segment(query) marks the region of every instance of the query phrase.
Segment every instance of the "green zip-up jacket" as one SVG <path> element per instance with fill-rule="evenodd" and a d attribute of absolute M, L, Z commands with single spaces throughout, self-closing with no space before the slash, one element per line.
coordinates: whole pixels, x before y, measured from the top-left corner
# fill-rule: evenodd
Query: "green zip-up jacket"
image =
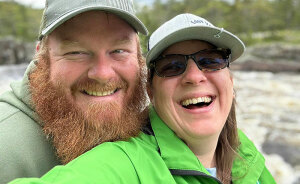
<path fill-rule="evenodd" d="M 0 97 L 0 184 L 6 183 L 16 178 L 25 177 L 40 177 L 56 165 L 60 164 L 58 162 L 51 144 L 47 141 L 40 124 L 38 123 L 38 119 L 30 105 L 31 97 L 28 88 L 28 73 L 35 67 L 34 62 L 32 62 L 27 69 L 22 81 L 13 83 L 11 85 L 12 90 L 4 93 Z"/>
<path fill-rule="evenodd" d="M 218 184 L 222 182 L 211 176 L 184 142 L 175 135 L 173 131 L 168 128 L 157 115 L 155 110 L 151 109 L 150 116 L 151 125 L 147 128 L 137 137 L 132 138 L 127 141 L 110 142 L 102 144 L 82 155 L 65 166 L 57 166 L 40 179 L 35 178 L 27 179 L 17 179 L 10 184 L 35 183 L 33 184 L 60 183 L 69 183 L 76 184 L 91 183 L 138 184 L 173 184 L 177 183 L 182 184 Z M 276 183 L 266 167 L 263 156 L 257 150 L 251 141 L 241 132 L 239 133 L 241 144 L 239 152 L 242 159 L 236 159 L 233 165 L 232 174 L 234 179 L 233 184 L 255 184 L 259 181 L 262 184 L 271 184 Z"/>

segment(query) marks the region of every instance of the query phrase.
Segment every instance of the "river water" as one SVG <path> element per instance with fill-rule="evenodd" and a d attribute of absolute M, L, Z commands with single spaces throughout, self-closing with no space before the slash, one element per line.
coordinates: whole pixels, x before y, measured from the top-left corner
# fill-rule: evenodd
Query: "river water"
<path fill-rule="evenodd" d="M 293 73 L 284 73 L 256 72 L 234 71 L 234 83 L 236 92 L 237 106 L 237 115 L 238 125 L 256 145 L 260 151 L 264 154 L 268 168 L 275 178 L 278 184 L 300 184 L 300 75 Z M 0 66 L 0 94 L 9 89 L 9 82 L 21 79 L 26 68 L 26 65 L 16 65 L 14 66 Z"/>

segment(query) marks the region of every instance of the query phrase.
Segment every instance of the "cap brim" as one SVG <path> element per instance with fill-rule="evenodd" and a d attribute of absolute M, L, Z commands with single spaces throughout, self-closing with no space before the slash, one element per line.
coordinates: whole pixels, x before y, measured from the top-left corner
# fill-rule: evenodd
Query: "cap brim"
<path fill-rule="evenodd" d="M 150 61 L 156 58 L 166 49 L 173 44 L 183 41 L 188 40 L 199 40 L 206 41 L 218 47 L 223 48 L 229 48 L 232 54 L 231 57 L 232 58 L 231 62 L 235 60 L 241 56 L 245 50 L 245 46 L 241 40 L 236 36 L 225 30 L 223 30 L 216 28 L 201 26 L 194 26 L 192 27 L 184 28 L 176 31 L 170 34 L 161 40 L 155 45 L 151 48 L 146 57 L 147 65 L 149 65 Z M 220 37 L 218 38 L 214 35 L 219 35 Z"/>
<path fill-rule="evenodd" d="M 148 34 L 148 31 L 144 24 L 135 16 L 126 11 L 119 9 L 111 7 L 99 6 L 94 6 L 90 7 L 85 7 L 78 9 L 76 9 L 65 14 L 57 19 L 48 26 L 46 27 L 42 30 L 39 38 L 41 39 L 43 36 L 47 35 L 53 31 L 56 28 L 71 18 L 81 13 L 93 10 L 97 10 L 109 12 L 118 16 L 132 26 L 136 31 L 146 35 Z"/>

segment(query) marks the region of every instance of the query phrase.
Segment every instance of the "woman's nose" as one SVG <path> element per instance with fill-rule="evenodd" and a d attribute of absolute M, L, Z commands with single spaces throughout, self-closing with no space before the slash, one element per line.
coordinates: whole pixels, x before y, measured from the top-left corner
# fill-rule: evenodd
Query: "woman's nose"
<path fill-rule="evenodd" d="M 207 80 L 205 73 L 206 72 L 201 71 L 198 67 L 194 60 L 190 58 L 188 61 L 186 70 L 185 71 L 183 74 L 182 79 L 183 84 L 188 84 L 197 85 L 206 80 Z"/>

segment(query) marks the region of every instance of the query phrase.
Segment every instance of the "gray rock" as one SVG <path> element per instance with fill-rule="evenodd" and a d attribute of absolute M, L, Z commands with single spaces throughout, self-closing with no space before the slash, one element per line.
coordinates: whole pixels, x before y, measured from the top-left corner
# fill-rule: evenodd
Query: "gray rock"
<path fill-rule="evenodd" d="M 275 73 L 282 72 L 293 72 L 300 73 L 300 45 L 290 45 L 275 43 L 276 44 L 257 45 L 247 48 L 245 54 L 236 61 L 231 64 L 231 70 L 248 71 L 267 71 Z"/>
<path fill-rule="evenodd" d="M 34 50 L 35 44 L 36 43 L 30 43 L 18 41 L 11 37 L 7 37 L 0 40 L 0 65 L 6 64 L 15 64 L 28 63 L 33 57 L 35 49 Z"/>
<path fill-rule="evenodd" d="M 293 166 L 299 165 L 300 161 L 300 148 L 291 145 L 278 142 L 265 141 L 262 146 L 263 151 L 268 154 L 277 154 L 283 157 L 285 161 L 292 165 Z"/>

